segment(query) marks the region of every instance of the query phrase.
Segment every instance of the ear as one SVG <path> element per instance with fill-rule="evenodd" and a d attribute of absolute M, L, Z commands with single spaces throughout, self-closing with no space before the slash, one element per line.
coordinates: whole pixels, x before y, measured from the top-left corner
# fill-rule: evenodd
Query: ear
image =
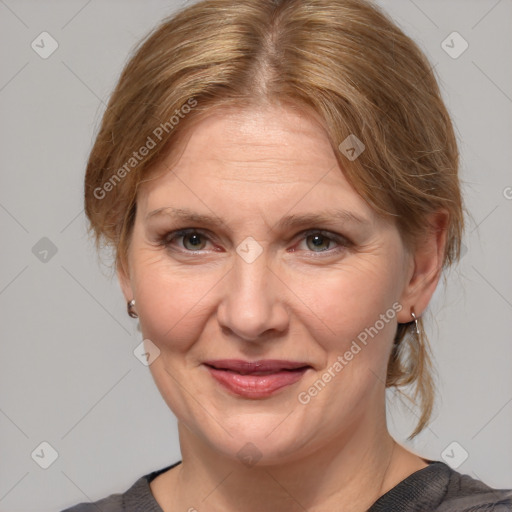
<path fill-rule="evenodd" d="M 428 218 L 428 228 L 425 234 L 417 243 L 411 254 L 411 263 L 403 292 L 400 301 L 403 307 L 397 316 L 398 323 L 406 323 L 412 321 L 410 313 L 412 307 L 418 319 L 427 307 L 436 288 L 441 275 L 447 236 L 447 230 L 449 215 L 447 211 L 443 209 L 431 214 Z"/>
<path fill-rule="evenodd" d="M 120 259 L 117 263 L 116 271 L 117 275 L 120 285 L 122 291 L 126 302 L 132 301 L 133 297 L 133 291 L 131 285 L 129 269 L 128 262 L 124 259 Z"/>

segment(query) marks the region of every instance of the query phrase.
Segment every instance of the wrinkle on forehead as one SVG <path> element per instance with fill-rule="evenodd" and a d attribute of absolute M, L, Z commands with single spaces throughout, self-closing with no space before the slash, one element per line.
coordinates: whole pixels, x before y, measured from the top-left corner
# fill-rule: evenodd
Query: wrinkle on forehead
<path fill-rule="evenodd" d="M 199 155 L 211 162 L 241 164 L 276 165 L 292 165 L 299 166 L 310 165 L 331 167 L 338 164 L 324 128 L 311 116 L 281 108 L 275 107 L 274 111 L 267 109 L 245 110 L 221 110 L 207 117 L 195 126 L 187 141 L 187 146 L 174 167 L 177 171 L 191 161 L 195 161 Z"/>

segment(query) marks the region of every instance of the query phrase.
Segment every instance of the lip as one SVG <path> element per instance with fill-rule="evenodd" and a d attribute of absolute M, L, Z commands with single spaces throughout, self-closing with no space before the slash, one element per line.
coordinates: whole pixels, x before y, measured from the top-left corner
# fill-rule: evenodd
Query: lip
<path fill-rule="evenodd" d="M 248 361 L 237 359 L 222 359 L 218 360 L 213 360 L 205 361 L 204 364 L 211 366 L 217 369 L 228 370 L 244 374 L 253 374 L 259 372 L 276 372 L 282 370 L 295 370 L 302 367 L 311 366 L 308 362 L 301 362 L 286 360 L 269 359 L 253 361 Z"/>
<path fill-rule="evenodd" d="M 271 396 L 281 389 L 300 381 L 307 370 L 313 368 L 306 362 L 298 362 L 283 360 L 261 360 L 253 362 L 233 359 L 207 361 L 203 363 L 213 378 L 231 392 L 239 396 L 252 399 L 265 398 Z"/>

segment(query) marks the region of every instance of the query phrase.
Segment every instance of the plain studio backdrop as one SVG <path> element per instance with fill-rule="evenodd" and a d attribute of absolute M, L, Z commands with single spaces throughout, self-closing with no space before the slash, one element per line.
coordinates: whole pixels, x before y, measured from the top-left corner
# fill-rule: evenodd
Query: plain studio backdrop
<path fill-rule="evenodd" d="M 142 340 L 135 320 L 130 319 L 116 280 L 100 267 L 91 241 L 86 236 L 82 199 L 84 169 L 106 102 L 131 49 L 153 26 L 183 4 L 170 1 L 52 1 L 0 0 L 1 66 L 0 76 L 1 152 L 0 219 L 2 230 L 0 281 L 1 346 L 0 377 L 0 511 L 47 512 L 126 490 L 139 476 L 180 460 L 175 418 L 160 397 L 149 371 L 133 353 Z M 438 370 L 438 393 L 433 422 L 409 446 L 425 457 L 446 461 L 458 470 L 499 488 L 512 488 L 512 266 L 509 259 L 512 252 L 512 74 L 512 2 L 508 0 L 388 0 L 381 3 L 407 34 L 417 41 L 431 60 L 456 127 L 462 158 L 461 177 L 467 207 L 470 211 L 461 264 L 449 273 L 447 285 L 439 287 L 425 317 Z M 417 411 L 397 402 L 390 391 L 389 426 L 398 441 L 403 443 L 415 424 Z"/>

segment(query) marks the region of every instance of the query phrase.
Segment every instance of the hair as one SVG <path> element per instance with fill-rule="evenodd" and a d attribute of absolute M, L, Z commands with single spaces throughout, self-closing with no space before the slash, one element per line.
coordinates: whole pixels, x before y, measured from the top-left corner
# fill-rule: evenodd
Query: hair
<path fill-rule="evenodd" d="M 377 214 L 394 220 L 406 247 L 413 248 L 429 229 L 428 216 L 441 209 L 448 213 L 446 246 L 439 272 L 459 259 L 463 226 L 463 209 L 458 176 L 459 156 L 453 127 L 430 64 L 417 45 L 373 4 L 360 0 L 202 0 L 163 20 L 133 51 L 110 98 L 88 161 L 85 179 L 85 211 L 98 249 L 106 245 L 114 250 L 116 267 L 125 265 L 135 216 L 138 187 L 150 174 L 158 162 L 171 152 L 193 125 L 218 108 L 246 108 L 264 105 L 285 105 L 298 107 L 321 120 L 347 180 Z M 414 321 L 398 325 L 388 365 L 386 387 L 414 387 L 413 401 L 420 409 L 419 421 L 410 439 L 426 428 L 432 412 L 435 392 L 429 343 L 420 317 L 420 335 L 416 334 Z M 337 148 L 352 134 L 364 144 L 364 151 L 355 159 L 349 159 Z"/>

